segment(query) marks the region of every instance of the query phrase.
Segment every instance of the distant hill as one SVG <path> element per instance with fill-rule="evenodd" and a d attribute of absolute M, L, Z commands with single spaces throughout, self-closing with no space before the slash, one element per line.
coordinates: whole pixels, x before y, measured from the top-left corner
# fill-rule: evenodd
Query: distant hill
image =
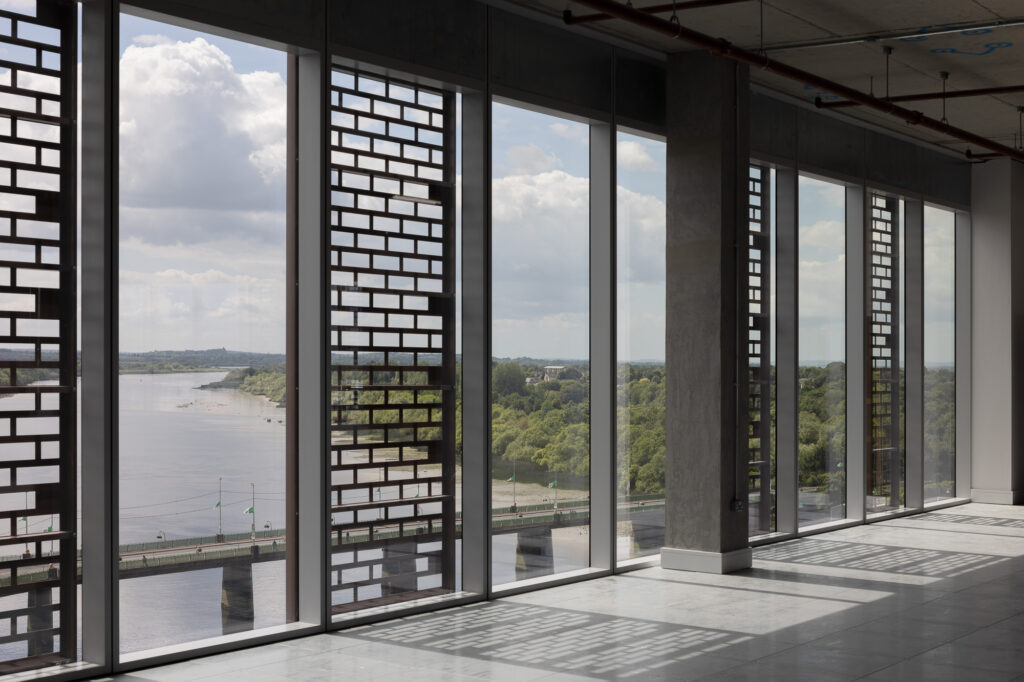
<path fill-rule="evenodd" d="M 285 360 L 285 354 L 259 353 L 227 350 L 223 348 L 217 349 L 173 351 L 153 351 L 141 353 L 120 353 L 119 358 L 120 373 L 163 373 L 188 372 L 203 369 L 238 367 L 250 367 L 255 368 L 283 364 Z"/>

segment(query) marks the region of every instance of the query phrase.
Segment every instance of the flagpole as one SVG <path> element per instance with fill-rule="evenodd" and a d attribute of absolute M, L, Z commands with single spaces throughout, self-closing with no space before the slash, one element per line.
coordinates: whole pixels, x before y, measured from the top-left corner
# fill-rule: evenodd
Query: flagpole
<path fill-rule="evenodd" d="M 517 512 L 518 508 L 517 507 L 516 486 L 517 484 L 516 477 L 516 465 L 518 457 L 514 455 L 513 460 L 513 506 Z"/>
<path fill-rule="evenodd" d="M 223 540 L 222 521 L 222 477 L 218 477 L 218 485 L 219 489 L 218 494 L 218 512 L 219 516 L 218 521 L 218 540 L 221 541 Z"/>
<path fill-rule="evenodd" d="M 251 538 L 254 545 L 256 538 L 255 523 L 255 494 L 254 483 L 255 482 L 251 483 L 252 493 L 252 515 Z"/>

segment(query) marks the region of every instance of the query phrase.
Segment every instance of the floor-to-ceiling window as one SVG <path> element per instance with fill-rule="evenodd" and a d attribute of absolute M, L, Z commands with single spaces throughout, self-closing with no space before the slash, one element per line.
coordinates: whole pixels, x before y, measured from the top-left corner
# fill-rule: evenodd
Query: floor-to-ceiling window
<path fill-rule="evenodd" d="M 665 515 L 664 499 L 665 485 L 665 185 L 665 143 L 619 131 L 617 138 L 617 398 L 616 406 L 617 422 L 617 556 L 619 560 L 657 553 L 664 543 Z"/>
<path fill-rule="evenodd" d="M 589 125 L 497 102 L 492 104 L 492 487 L 492 580 L 495 585 L 589 567 L 590 452 L 589 271 Z"/>
<path fill-rule="evenodd" d="M 844 185 L 800 175 L 798 202 L 798 401 L 797 407 L 798 523 L 803 526 L 845 518 L 846 496 L 846 193 Z"/>
<path fill-rule="evenodd" d="M 956 318 L 955 212 L 926 204 L 924 211 L 924 500 L 928 502 L 955 497 L 956 423 L 956 391 L 955 336 Z"/>
<path fill-rule="evenodd" d="M 286 442 L 290 397 L 286 393 L 286 77 L 285 53 L 126 15 L 120 19 L 118 332 L 119 336 L 118 529 L 119 651 L 125 654 L 286 623 L 290 590 L 286 580 Z"/>

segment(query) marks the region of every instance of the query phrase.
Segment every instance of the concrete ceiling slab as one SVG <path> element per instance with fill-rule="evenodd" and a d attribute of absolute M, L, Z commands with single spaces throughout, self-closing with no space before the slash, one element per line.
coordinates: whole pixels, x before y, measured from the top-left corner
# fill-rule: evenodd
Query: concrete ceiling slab
<path fill-rule="evenodd" d="M 889 62 L 888 93 L 896 95 L 941 91 L 940 71 L 950 73 L 946 86 L 951 91 L 1024 84 L 1024 25 L 952 32 L 940 35 L 914 36 L 919 30 L 967 23 L 1002 22 L 1024 18 L 1024 2 L 1018 0 L 812 0 L 765 0 L 764 16 L 765 39 L 771 58 L 877 96 L 886 95 L 886 62 L 882 44 L 895 48 Z M 1017 144 L 1018 106 L 1024 106 L 1024 93 L 948 100 L 945 113 L 951 124 L 1011 146 Z M 683 26 L 756 50 L 761 44 L 760 2 L 754 0 L 721 6 L 679 12 Z M 690 46 L 619 20 L 610 20 L 583 25 L 588 30 L 604 32 L 664 53 L 688 51 Z M 966 144 L 860 106 L 835 111 L 957 151 L 964 151 Z M 827 101 L 835 98 L 828 93 L 752 68 L 752 81 L 811 102 L 818 96 Z M 903 39 L 792 49 L 772 49 L 779 46 L 821 40 L 895 32 L 909 36 Z M 591 10 L 568 0 L 511 0 L 518 4 L 558 17 L 567 6 L 577 15 L 592 14 Z M 940 120 L 942 113 L 941 101 L 917 101 L 902 105 Z M 665 0 L 633 0 L 636 8 L 665 4 Z"/>

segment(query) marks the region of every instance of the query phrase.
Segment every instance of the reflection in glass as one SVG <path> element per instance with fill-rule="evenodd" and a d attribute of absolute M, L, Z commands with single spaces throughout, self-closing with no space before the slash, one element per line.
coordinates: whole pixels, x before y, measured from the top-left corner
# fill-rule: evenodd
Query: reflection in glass
<path fill-rule="evenodd" d="M 798 275 L 798 522 L 802 526 L 846 518 L 846 410 L 845 285 L 845 189 L 842 185 L 802 176 L 799 180 Z"/>
<path fill-rule="evenodd" d="M 122 50 L 120 59 L 119 432 L 120 652 L 124 654 L 285 623 L 286 619 L 286 383 L 285 54 L 124 15 L 121 19 Z"/>
<path fill-rule="evenodd" d="M 664 544 L 665 430 L 665 255 L 665 143 L 619 132 L 617 143 L 617 256 L 618 260 L 617 369 L 617 555 L 620 560 L 657 553 Z"/>
<path fill-rule="evenodd" d="M 955 355 L 955 212 L 926 205 L 924 212 L 924 498 L 926 502 L 955 497 L 956 378 Z"/>
<path fill-rule="evenodd" d="M 589 130 L 587 125 L 498 103 L 493 103 L 492 258 L 492 574 L 495 585 L 589 567 L 589 396 Z"/>

